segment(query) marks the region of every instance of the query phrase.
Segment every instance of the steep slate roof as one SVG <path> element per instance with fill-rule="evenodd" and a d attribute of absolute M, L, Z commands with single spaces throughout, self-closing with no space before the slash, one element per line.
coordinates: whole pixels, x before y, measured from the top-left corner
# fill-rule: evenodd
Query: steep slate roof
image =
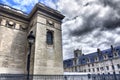
<path fill-rule="evenodd" d="M 109 49 L 108 49 L 101 51 L 101 54 L 100 54 L 97 52 L 92 53 L 80 56 L 76 59 L 78 59 L 78 64 L 76 64 L 76 65 L 80 65 L 91 64 L 95 62 L 99 62 L 104 61 L 104 56 L 102 55 L 106 55 L 108 58 L 106 60 L 115 58 L 113 56 L 113 54 L 111 48 Z M 76 58 L 72 58 L 70 59 L 64 60 L 64 68 L 65 68 L 76 66 L 74 65 L 73 64 L 73 59 L 74 59 Z M 114 47 L 114 50 L 117 51 L 118 51 L 118 55 L 119 55 L 118 57 L 120 57 L 120 51 L 120 46 Z M 98 59 L 98 61 L 95 61 L 96 56 Z M 89 63 L 87 63 L 87 60 L 89 60 Z"/>

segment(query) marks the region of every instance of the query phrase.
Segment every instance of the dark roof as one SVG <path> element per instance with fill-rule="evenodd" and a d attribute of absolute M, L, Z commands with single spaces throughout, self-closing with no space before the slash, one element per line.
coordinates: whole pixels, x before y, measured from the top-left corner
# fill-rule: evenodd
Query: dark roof
<path fill-rule="evenodd" d="M 78 57 L 77 56 L 78 62 L 79 63 L 75 65 L 78 65 L 91 64 L 95 62 L 96 62 L 98 62 L 106 60 L 116 58 L 114 57 L 113 56 L 113 52 L 111 51 L 113 51 L 110 47 L 110 49 L 108 49 L 100 51 L 100 53 L 96 52 L 84 55 L 82 55 Z M 74 59 L 76 58 L 72 58 L 70 59 L 64 60 L 64 68 L 75 66 L 73 64 L 73 59 Z M 114 47 L 114 51 L 119 51 L 118 52 L 119 57 L 118 55 L 119 58 L 120 56 L 120 46 L 116 46 L 118 47 Z M 109 58 L 106 59 L 105 60 L 103 55 L 105 55 Z M 96 61 L 95 60 L 95 58 L 98 58 L 98 60 Z M 87 62 L 89 59 L 89 63 Z M 69 65 L 70 64 L 72 65 Z"/>

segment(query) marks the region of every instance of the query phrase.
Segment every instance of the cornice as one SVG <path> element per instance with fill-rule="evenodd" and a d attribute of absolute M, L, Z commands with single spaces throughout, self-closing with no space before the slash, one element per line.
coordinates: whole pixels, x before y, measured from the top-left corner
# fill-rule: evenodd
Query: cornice
<path fill-rule="evenodd" d="M 44 5 L 45 4 L 37 3 L 34 7 L 30 13 L 31 14 L 25 14 L 25 13 L 21 11 L 6 5 L 2 4 L 0 4 L 0 13 L 6 14 L 12 16 L 16 18 L 20 18 L 21 19 L 29 22 L 35 14 L 36 13 L 47 16 L 48 17 L 49 17 L 61 22 L 61 21 L 64 17 L 61 13 L 56 10 L 53 9 Z"/>

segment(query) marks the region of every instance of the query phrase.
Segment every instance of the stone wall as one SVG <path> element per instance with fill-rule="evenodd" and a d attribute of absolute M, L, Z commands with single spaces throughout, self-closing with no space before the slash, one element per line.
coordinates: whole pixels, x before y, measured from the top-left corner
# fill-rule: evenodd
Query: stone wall
<path fill-rule="evenodd" d="M 0 26 L 0 73 L 12 74 L 16 73 L 21 74 L 22 72 L 22 75 L 25 71 L 25 66 L 26 68 L 25 62 L 26 62 L 25 58 L 26 54 L 26 33 L 23 29 L 23 32 L 21 28 L 22 26 L 19 25 L 23 24 L 21 25 L 25 26 L 23 23 L 19 24 L 21 22 L 17 21 L 7 18 L 2 18 L 2 20 Z M 15 23 L 15 25 L 12 24 Z M 9 21 L 11 22 L 8 22 Z"/>
<path fill-rule="evenodd" d="M 7 6 L 1 5 L 3 6 L 0 6 L 0 47 L 0 73 L 13 74 L 23 74 L 27 73 L 27 62 L 29 46 L 27 40 L 27 36 L 29 35 L 30 31 L 33 31 L 33 35 L 35 36 L 35 42 L 32 46 L 31 52 L 30 67 L 30 74 L 45 75 L 47 74 L 52 75 L 63 74 L 63 66 L 62 51 L 62 47 L 61 28 L 61 21 L 64 17 L 64 16 L 55 10 L 46 6 L 44 6 L 39 3 L 35 5 L 35 6 L 29 15 L 23 13 L 19 13 L 17 10 Z M 46 42 L 46 36 L 47 31 L 52 31 L 53 35 L 53 43 L 52 45 L 48 45 Z"/>
<path fill-rule="evenodd" d="M 34 70 L 33 74 L 39 74 L 50 75 L 59 74 L 63 74 L 63 65 L 62 56 L 62 52 L 61 31 L 60 23 L 56 21 L 53 21 L 55 20 L 41 15 L 39 13 L 37 16 L 37 23 L 35 24 L 38 24 L 34 27 L 36 27 L 36 37 L 35 48 L 34 63 Z M 48 45 L 46 42 L 46 35 L 48 34 L 46 34 L 48 30 L 53 31 L 53 45 Z M 48 24 L 48 20 L 49 22 L 51 24 Z"/>

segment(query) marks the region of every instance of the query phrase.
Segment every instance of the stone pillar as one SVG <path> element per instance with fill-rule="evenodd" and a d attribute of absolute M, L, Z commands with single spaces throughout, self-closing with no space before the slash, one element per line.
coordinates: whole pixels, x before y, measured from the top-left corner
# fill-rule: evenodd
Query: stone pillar
<path fill-rule="evenodd" d="M 62 47 L 61 30 L 60 26 L 61 27 L 59 23 L 53 21 L 55 20 L 51 19 L 50 19 L 44 16 L 42 16 L 38 14 L 37 17 L 36 33 L 35 51 L 34 60 L 34 65 L 33 74 L 36 75 L 57 75 L 57 74 L 59 75 L 63 74 L 63 67 L 62 52 Z M 47 41 L 47 31 L 49 30 L 53 32 L 53 44 L 51 45 L 47 44 L 46 39 Z M 54 22 L 54 26 L 52 27 L 48 25 L 47 24 L 47 19 L 52 20 L 50 21 Z"/>

